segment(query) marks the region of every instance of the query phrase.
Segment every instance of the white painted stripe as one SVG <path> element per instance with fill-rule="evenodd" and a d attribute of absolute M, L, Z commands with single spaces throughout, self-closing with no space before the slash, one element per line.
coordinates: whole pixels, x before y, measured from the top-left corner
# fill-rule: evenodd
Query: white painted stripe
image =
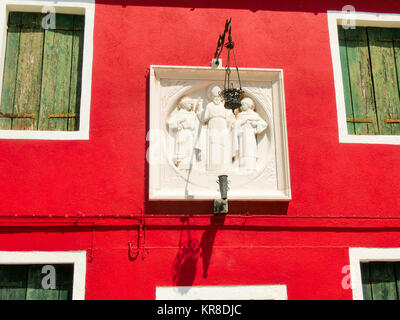
<path fill-rule="evenodd" d="M 188 286 L 166 287 L 156 287 L 156 299 L 159 300 L 287 300 L 287 292 L 286 285 L 241 285 L 239 286 Z"/>

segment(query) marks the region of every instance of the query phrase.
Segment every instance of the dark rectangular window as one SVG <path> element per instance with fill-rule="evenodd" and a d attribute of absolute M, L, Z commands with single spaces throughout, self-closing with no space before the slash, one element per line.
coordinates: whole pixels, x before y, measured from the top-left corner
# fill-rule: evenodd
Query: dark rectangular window
<path fill-rule="evenodd" d="M 363 289 L 363 295 L 365 300 L 400 300 L 400 262 L 370 262 L 366 263 L 361 263 L 361 269 Z"/>
<path fill-rule="evenodd" d="M 45 14 L 39 13 L 10 12 L 8 19 L 7 40 L 3 77 L 0 111 L 0 129 L 15 130 L 75 131 L 79 129 L 79 121 L 83 48 L 84 16 L 78 15 L 56 14 L 55 19 L 55 29 L 43 28 L 42 24 Z"/>
<path fill-rule="evenodd" d="M 46 284 L 49 282 L 43 278 L 51 274 L 48 272 L 42 273 L 42 269 L 44 265 L 0 265 L 0 300 L 72 300 L 73 266 L 72 264 L 61 265 L 59 264 L 49 264 L 55 268 L 55 289 L 48 288 L 44 288 L 42 284 L 43 279 Z"/>

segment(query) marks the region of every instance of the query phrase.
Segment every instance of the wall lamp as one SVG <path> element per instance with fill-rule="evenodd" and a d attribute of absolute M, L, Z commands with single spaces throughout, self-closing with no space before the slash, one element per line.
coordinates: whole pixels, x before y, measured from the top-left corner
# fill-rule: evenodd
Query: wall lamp
<path fill-rule="evenodd" d="M 230 109 L 235 113 L 235 109 L 240 108 L 241 104 L 241 99 L 243 98 L 244 92 L 242 89 L 239 71 L 238 65 L 236 59 L 234 48 L 235 44 L 232 39 L 232 29 L 231 18 L 226 20 L 224 32 L 219 36 L 218 41 L 217 47 L 214 58 L 218 67 L 219 62 L 219 58 L 224 47 L 227 49 L 227 62 L 225 68 L 224 90 L 221 92 L 221 96 L 224 98 L 225 104 L 225 108 Z M 230 58 L 232 52 L 234 60 L 236 70 L 237 74 L 237 79 L 239 84 L 239 88 L 235 88 L 231 79 Z M 225 44 L 225 39 L 228 34 L 228 39 Z"/>

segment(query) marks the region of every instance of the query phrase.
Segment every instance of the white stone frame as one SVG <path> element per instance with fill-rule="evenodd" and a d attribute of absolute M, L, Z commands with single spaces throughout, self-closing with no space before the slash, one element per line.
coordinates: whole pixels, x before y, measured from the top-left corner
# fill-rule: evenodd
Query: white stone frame
<path fill-rule="evenodd" d="M 249 81 L 253 81 L 262 84 L 268 83 L 271 85 L 272 99 L 271 97 L 273 123 L 274 123 L 273 131 L 275 142 L 275 153 L 277 186 L 276 190 L 270 192 L 260 189 L 255 192 L 251 192 L 229 196 L 229 199 L 236 200 L 269 200 L 286 201 L 291 200 L 290 175 L 288 150 L 284 88 L 283 73 L 283 69 L 239 68 L 240 75 L 242 82 Z M 161 88 L 160 81 L 165 79 L 183 81 L 224 81 L 225 69 L 221 68 L 190 66 L 170 66 L 152 65 L 150 68 L 150 132 L 160 130 L 161 120 Z M 186 198 L 181 194 L 173 193 L 163 186 L 165 179 L 160 162 L 153 164 L 150 160 L 149 167 L 150 174 L 149 183 L 149 200 L 182 200 L 186 199 L 197 200 L 207 200 L 219 198 L 218 185 L 210 185 L 210 192 L 206 194 L 196 194 L 190 198 Z M 147 154 L 147 159 L 151 158 L 152 151 L 151 144 Z M 152 138 L 148 136 L 147 138 L 151 143 Z"/>
<path fill-rule="evenodd" d="M 400 261 L 400 248 L 365 248 L 360 247 L 356 248 L 349 248 L 350 270 L 351 281 L 351 285 L 353 293 L 353 300 L 364 300 L 363 294 L 361 272 L 361 262 L 383 261 L 392 262 Z"/>
<path fill-rule="evenodd" d="M 239 285 L 237 286 L 198 286 L 156 287 L 156 300 L 287 300 L 287 289 L 286 285 Z"/>
<path fill-rule="evenodd" d="M 385 144 L 400 145 L 400 135 L 354 135 L 348 134 L 346 118 L 346 110 L 342 74 L 337 26 L 342 24 L 342 21 L 347 21 L 349 18 L 355 20 L 356 27 L 359 26 L 364 27 L 368 26 L 375 27 L 381 27 L 400 28 L 400 14 L 369 13 L 365 12 L 346 13 L 341 11 L 327 11 L 331 52 L 332 56 L 333 67 L 336 96 L 337 112 L 339 135 L 339 142 L 344 143 L 357 143 L 380 144 Z"/>
<path fill-rule="evenodd" d="M 55 140 L 89 140 L 89 134 L 90 112 L 91 94 L 93 51 L 94 16 L 95 8 L 95 0 L 64 0 L 60 1 L 46 0 L 2 0 L 0 7 L 0 86 L 2 86 L 7 34 L 7 25 L 8 15 L 9 11 L 41 12 L 43 7 L 55 7 L 56 13 L 75 14 L 85 14 L 84 46 L 83 53 L 80 116 L 79 131 L 59 131 L 25 130 L 0 130 L 0 139 L 32 139 Z"/>
<path fill-rule="evenodd" d="M 72 300 L 85 300 L 86 268 L 86 251 L 0 251 L 0 265 L 42 264 L 74 264 L 73 281 L 73 287 Z"/>

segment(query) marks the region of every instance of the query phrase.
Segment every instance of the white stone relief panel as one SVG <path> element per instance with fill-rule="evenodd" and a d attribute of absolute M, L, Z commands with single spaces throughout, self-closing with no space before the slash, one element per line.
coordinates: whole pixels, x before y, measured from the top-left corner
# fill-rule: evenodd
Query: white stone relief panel
<path fill-rule="evenodd" d="M 282 98 L 277 86 L 281 80 L 280 71 L 275 70 L 267 72 L 260 69 L 241 71 L 244 94 L 241 108 L 234 113 L 230 110 L 224 108 L 224 102 L 220 95 L 223 85 L 223 70 L 217 69 L 193 67 L 161 67 L 152 66 L 151 71 L 150 131 L 148 135 L 150 142 L 150 151 L 148 155 L 150 174 L 149 199 L 214 199 L 219 197 L 217 181 L 218 175 L 227 174 L 230 182 L 228 195 L 229 199 L 257 199 L 284 200 L 290 198 L 288 174 L 287 150 L 276 150 L 286 148 L 286 130 Z M 284 139 L 283 143 L 275 143 L 276 136 Z M 274 96 L 279 105 L 274 108 Z"/>

